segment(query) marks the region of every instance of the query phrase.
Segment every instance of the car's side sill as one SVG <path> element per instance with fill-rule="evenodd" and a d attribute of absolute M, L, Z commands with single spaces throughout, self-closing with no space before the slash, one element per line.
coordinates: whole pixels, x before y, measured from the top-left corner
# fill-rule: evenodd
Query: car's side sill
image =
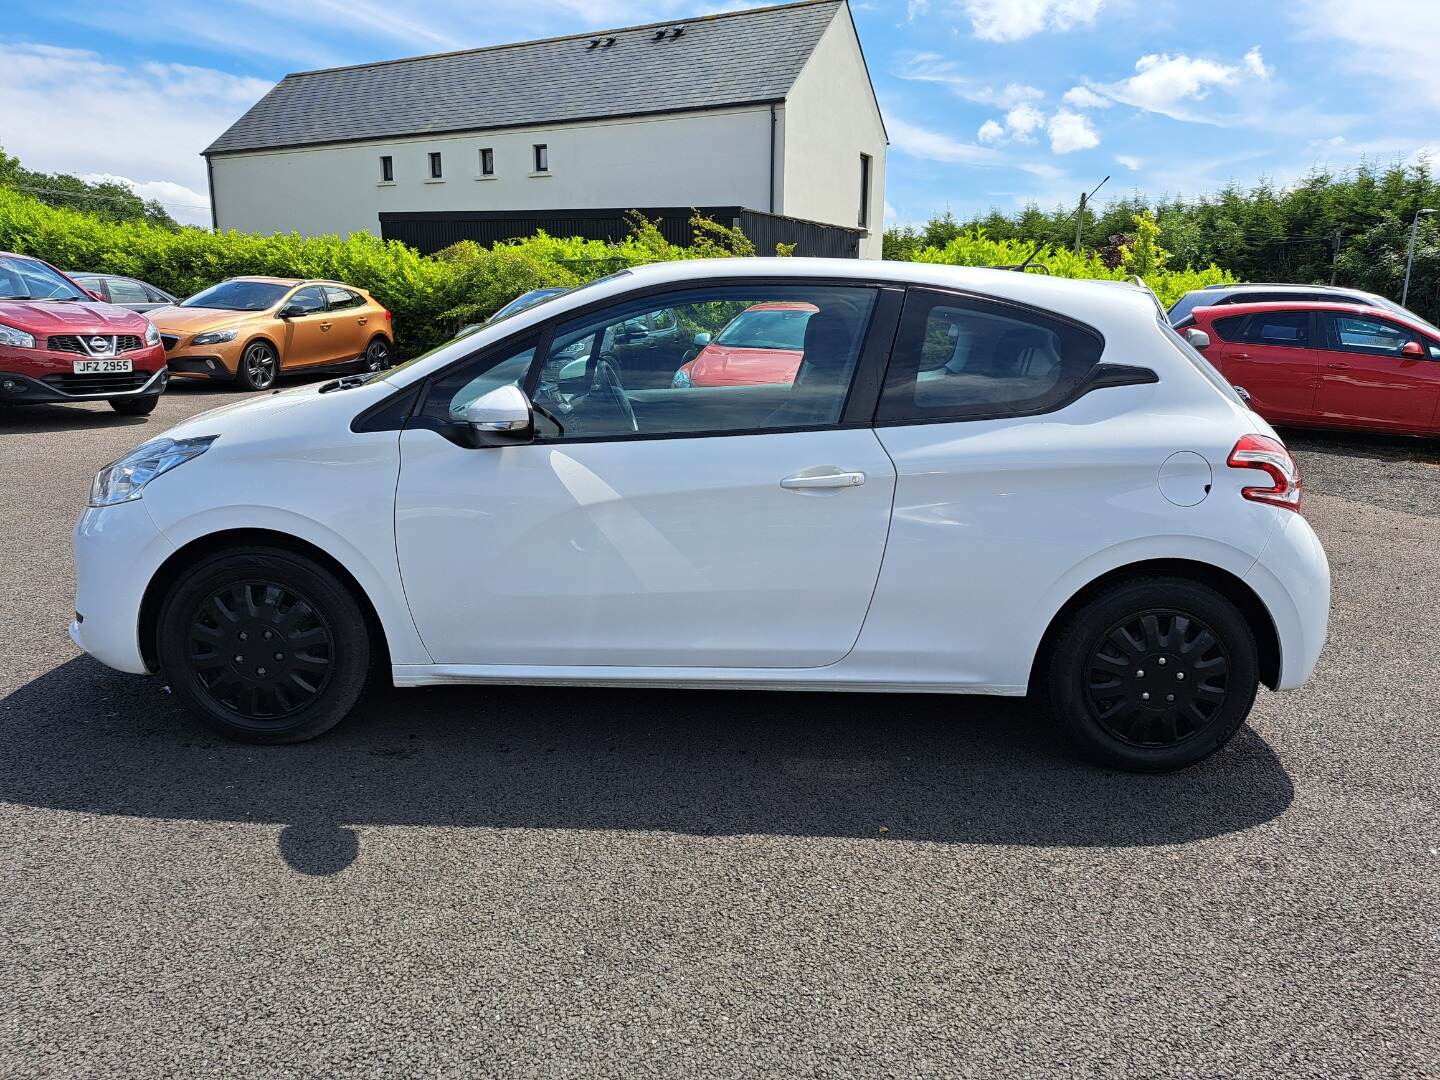
<path fill-rule="evenodd" d="M 1024 696 L 1028 688 L 1023 685 L 962 684 L 924 679 L 909 681 L 840 674 L 833 667 L 801 670 L 761 669 L 550 667 L 470 665 L 392 665 L 392 677 L 396 687 L 413 687 L 476 684 L 703 689 L 740 689 L 806 691 L 941 693 L 1005 696 Z"/>

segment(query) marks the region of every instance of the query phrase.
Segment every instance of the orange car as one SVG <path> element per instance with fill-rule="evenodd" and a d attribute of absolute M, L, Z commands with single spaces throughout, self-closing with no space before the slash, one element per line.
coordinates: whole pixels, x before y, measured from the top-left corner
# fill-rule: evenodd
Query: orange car
<path fill-rule="evenodd" d="M 246 390 L 268 389 L 279 373 L 347 365 L 374 372 L 390 366 L 393 352 L 392 314 L 361 289 L 335 282 L 258 277 L 235 277 L 219 283 L 175 305 L 155 309 L 147 315 L 160 331 L 171 376 L 232 381 Z"/>

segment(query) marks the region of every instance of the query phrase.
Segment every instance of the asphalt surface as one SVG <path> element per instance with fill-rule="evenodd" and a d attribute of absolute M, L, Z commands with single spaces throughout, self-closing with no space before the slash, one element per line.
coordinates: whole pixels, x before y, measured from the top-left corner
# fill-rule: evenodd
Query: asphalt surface
<path fill-rule="evenodd" d="M 260 749 L 219 742 L 181 716 L 155 680 L 118 675 L 77 654 L 64 633 L 73 602 L 68 532 L 97 467 L 173 422 L 230 395 L 179 386 L 147 423 L 121 419 L 99 405 L 0 412 L 5 662 L 0 667 L 0 1076 L 456 1075 L 510 1077 L 1434 1077 L 1440 1074 L 1440 670 L 1440 443 L 1309 434 L 1293 437 L 1309 479 L 1308 514 L 1325 539 L 1337 580 L 1331 639 L 1313 684 L 1292 695 L 1263 694 L 1251 721 L 1223 754 L 1180 776 L 1137 778 L 1070 761 L 1025 703 L 929 697 L 529 690 L 384 692 L 333 735 L 303 746 Z"/>

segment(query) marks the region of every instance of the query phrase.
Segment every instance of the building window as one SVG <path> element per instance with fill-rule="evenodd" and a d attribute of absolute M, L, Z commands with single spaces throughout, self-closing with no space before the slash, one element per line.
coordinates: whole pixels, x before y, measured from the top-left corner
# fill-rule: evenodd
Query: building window
<path fill-rule="evenodd" d="M 546 173 L 549 171 L 548 160 L 548 144 L 535 144 L 533 147 L 533 171 L 536 173 Z"/>
<path fill-rule="evenodd" d="M 860 198 L 858 223 L 861 228 L 868 228 L 870 223 L 871 182 L 872 164 L 872 156 L 865 154 L 860 154 Z"/>
<path fill-rule="evenodd" d="M 490 176 L 494 175 L 494 153 L 492 148 L 483 148 L 479 150 L 479 165 L 480 175 L 485 176 Z"/>
<path fill-rule="evenodd" d="M 429 174 L 431 179 L 442 179 L 442 157 L 440 152 L 431 152 L 429 155 Z"/>
<path fill-rule="evenodd" d="M 385 183 L 394 183 L 393 157 L 388 155 L 380 156 L 380 165 L 382 180 Z"/>

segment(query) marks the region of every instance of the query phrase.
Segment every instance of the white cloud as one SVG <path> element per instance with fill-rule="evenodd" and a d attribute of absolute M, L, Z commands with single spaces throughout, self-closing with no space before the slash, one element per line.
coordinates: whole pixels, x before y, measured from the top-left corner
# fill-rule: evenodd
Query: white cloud
<path fill-rule="evenodd" d="M 1242 66 L 1252 75 L 1262 80 L 1270 78 L 1272 71 L 1265 63 L 1263 59 L 1260 46 L 1257 45 L 1248 50 L 1242 59 Z"/>
<path fill-rule="evenodd" d="M 940 84 L 961 99 L 1007 110 L 1019 104 L 1038 102 L 1044 98 L 1044 92 L 1033 86 L 1012 81 L 999 87 L 984 84 L 964 73 L 958 63 L 933 52 L 922 52 L 909 56 L 894 74 L 903 80 Z"/>
<path fill-rule="evenodd" d="M 1341 70 L 1374 76 L 1405 88 L 1408 97 L 1403 106 L 1408 109 L 1420 107 L 1440 110 L 1440 64 L 1436 64 L 1436 42 L 1440 40 L 1440 5 L 1431 0 L 1387 0 L 1383 12 L 1366 12 L 1351 0 L 1302 0 L 1288 10 L 1302 34 L 1310 38 L 1340 42 L 1340 47 L 1326 49 L 1327 60 Z"/>
<path fill-rule="evenodd" d="M 939 162 L 978 165 L 996 164 L 1001 160 L 998 152 L 992 149 L 962 142 L 944 133 L 914 125 L 895 117 L 887 117 L 887 125 L 893 148 L 909 156 Z"/>
<path fill-rule="evenodd" d="M 907 6 L 906 21 L 911 22 L 929 13 L 929 0 L 909 0 Z"/>
<path fill-rule="evenodd" d="M 158 63 L 118 64 L 90 51 L 10 41 L 1 43 L 7 60 L 0 68 L 0 98 L 5 104 L 3 143 L 8 153 L 17 154 L 27 166 L 41 171 L 138 177 L 153 197 L 181 203 L 206 202 L 196 194 L 208 188 L 200 152 L 270 88 L 271 82 L 194 66 Z M 193 211 L 188 219 L 208 221 L 208 213 Z"/>
<path fill-rule="evenodd" d="M 1143 161 L 1135 156 L 1127 155 L 1116 155 L 1115 161 L 1130 171 L 1139 171 L 1143 166 Z"/>
<path fill-rule="evenodd" d="M 1061 110 L 1051 117 L 1046 127 L 1046 131 L 1050 138 L 1052 151 L 1058 155 L 1098 147 L 1100 140 L 1086 115 L 1068 110 Z"/>
<path fill-rule="evenodd" d="M 991 118 L 982 124 L 977 133 L 977 137 L 980 142 L 988 144 L 996 144 L 1004 141 L 1006 137 L 1005 127 Z"/>
<path fill-rule="evenodd" d="M 983 40 L 1002 42 L 1016 41 L 1046 30 L 1068 30 L 1078 25 L 1093 23 L 1105 0 L 961 0 L 961 5 L 972 24 L 974 35 Z"/>
<path fill-rule="evenodd" d="M 1005 125 L 1012 137 L 1019 141 L 1026 142 L 1031 141 L 1033 134 L 1045 125 L 1045 114 L 1028 104 L 1022 104 L 1010 110 L 1005 116 Z"/>
<path fill-rule="evenodd" d="M 1114 103 L 1109 99 L 1103 96 L 1086 86 L 1075 86 L 1063 95 L 1062 102 L 1074 108 L 1083 109 L 1102 109 L 1111 107 Z"/>
<path fill-rule="evenodd" d="M 90 183 L 116 183 L 128 187 L 143 199 L 159 201 L 176 220 L 186 224 L 209 226 L 211 222 L 209 195 L 170 181 L 137 181 L 127 177 L 109 173 L 81 174 L 80 179 Z"/>

